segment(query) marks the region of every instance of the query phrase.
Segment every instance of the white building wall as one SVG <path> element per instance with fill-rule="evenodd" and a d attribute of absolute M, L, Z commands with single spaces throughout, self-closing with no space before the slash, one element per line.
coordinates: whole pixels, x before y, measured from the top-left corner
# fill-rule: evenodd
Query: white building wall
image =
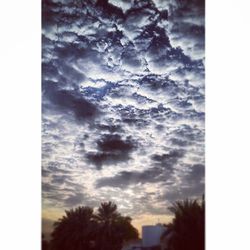
<path fill-rule="evenodd" d="M 148 226 L 143 226 L 142 229 L 142 243 L 143 247 L 150 247 L 158 245 L 160 245 L 161 241 L 161 237 L 162 233 L 167 229 L 164 226 L 160 225 L 152 225 Z"/>

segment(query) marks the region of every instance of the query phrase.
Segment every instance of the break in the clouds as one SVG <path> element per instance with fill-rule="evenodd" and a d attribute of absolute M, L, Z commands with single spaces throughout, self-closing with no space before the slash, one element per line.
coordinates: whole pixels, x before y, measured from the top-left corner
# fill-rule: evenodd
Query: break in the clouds
<path fill-rule="evenodd" d="M 170 201 L 187 197 L 200 197 L 204 192 L 204 50 L 204 1 L 196 0 L 145 0 L 141 1 L 91 0 L 82 1 L 60 0 L 42 0 L 43 19 L 42 26 L 42 67 L 43 115 L 42 150 L 43 204 L 45 210 L 52 208 L 62 209 L 76 206 L 81 204 L 95 206 L 101 201 L 112 200 L 118 204 L 123 211 L 135 217 L 144 214 L 165 214 Z"/>

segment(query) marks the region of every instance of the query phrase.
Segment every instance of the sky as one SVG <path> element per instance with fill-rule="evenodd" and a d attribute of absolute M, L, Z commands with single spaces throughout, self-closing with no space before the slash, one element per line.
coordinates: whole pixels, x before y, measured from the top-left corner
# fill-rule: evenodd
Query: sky
<path fill-rule="evenodd" d="M 120 212 L 133 217 L 133 224 L 140 230 L 141 225 L 169 222 L 171 215 L 167 209 L 173 201 L 186 198 L 200 198 L 204 192 L 205 158 L 204 152 L 205 120 L 205 62 L 204 49 L 205 45 L 204 0 L 111 0 L 107 1 L 86 0 L 82 1 L 64 0 L 42 0 L 42 183 L 43 229 L 49 231 L 53 222 L 63 214 L 64 210 L 82 205 L 97 208 L 101 202 L 110 200 L 116 203 Z"/>

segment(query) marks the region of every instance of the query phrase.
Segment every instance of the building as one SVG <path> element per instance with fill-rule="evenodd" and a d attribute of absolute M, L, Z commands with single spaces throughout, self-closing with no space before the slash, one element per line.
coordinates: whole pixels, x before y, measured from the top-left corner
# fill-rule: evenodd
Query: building
<path fill-rule="evenodd" d="M 142 229 L 142 243 L 143 247 L 148 247 L 146 248 L 157 246 L 159 246 L 161 242 L 161 237 L 163 233 L 166 229 L 167 228 L 160 224 L 156 224 L 158 225 L 151 225 L 143 226 Z"/>
<path fill-rule="evenodd" d="M 156 224 L 158 225 L 148 225 L 142 226 L 142 240 L 140 240 L 128 242 L 123 246 L 122 250 L 160 250 L 161 248 L 161 237 L 164 231 L 165 232 L 166 231 L 166 227 L 160 224 Z"/>

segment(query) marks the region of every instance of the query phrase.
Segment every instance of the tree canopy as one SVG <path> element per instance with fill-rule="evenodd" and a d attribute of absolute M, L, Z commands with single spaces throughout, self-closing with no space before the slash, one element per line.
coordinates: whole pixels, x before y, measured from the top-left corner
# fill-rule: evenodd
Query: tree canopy
<path fill-rule="evenodd" d="M 202 202 L 198 202 L 197 200 L 191 200 L 187 199 L 182 201 L 178 201 L 173 203 L 169 210 L 174 213 L 174 218 L 172 222 L 167 225 L 167 231 L 162 235 L 162 240 L 165 244 L 165 249 L 170 250 L 204 250 L 205 246 L 205 203 L 204 196 Z"/>
<path fill-rule="evenodd" d="M 117 210 L 116 204 L 109 202 L 105 202 L 101 204 L 96 213 L 95 214 L 92 208 L 82 206 L 66 211 L 64 216 L 54 223 L 54 230 L 51 235 L 52 238 L 50 246 L 52 250 L 83 250 L 81 249 L 90 250 L 120 250 L 124 241 L 138 238 L 138 230 L 131 225 L 132 218 L 126 216 L 122 216 Z"/>

